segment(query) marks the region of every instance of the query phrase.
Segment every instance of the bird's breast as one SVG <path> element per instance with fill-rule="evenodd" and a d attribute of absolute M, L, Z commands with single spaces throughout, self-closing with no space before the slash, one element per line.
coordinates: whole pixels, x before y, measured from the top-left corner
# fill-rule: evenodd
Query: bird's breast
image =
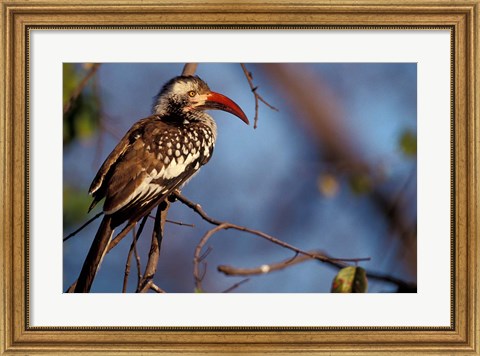
<path fill-rule="evenodd" d="M 153 179 L 172 179 L 181 175 L 191 175 L 203 165 L 208 162 L 212 155 L 215 143 L 215 132 L 207 125 L 200 123 L 192 123 L 187 125 L 173 126 L 152 131 L 152 134 L 146 149 L 150 149 L 161 167 L 151 171 L 151 175 Z"/>

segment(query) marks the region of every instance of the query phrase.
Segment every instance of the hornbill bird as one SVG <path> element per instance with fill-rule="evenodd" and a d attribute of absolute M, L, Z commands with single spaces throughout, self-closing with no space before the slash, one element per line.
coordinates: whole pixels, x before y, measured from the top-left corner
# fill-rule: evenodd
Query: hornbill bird
<path fill-rule="evenodd" d="M 99 265 L 106 252 L 115 228 L 126 222 L 130 224 L 137 222 L 184 184 L 211 158 L 216 140 L 216 124 L 212 117 L 207 114 L 204 110 L 222 110 L 233 114 L 249 125 L 248 118 L 237 104 L 224 95 L 211 91 L 206 83 L 197 76 L 178 76 L 166 83 L 155 98 L 151 116 L 140 120 L 132 126 L 103 163 L 90 186 L 89 193 L 93 198 L 89 211 L 100 201 L 105 198 L 103 206 L 104 216 L 87 256 L 74 289 L 76 293 L 89 292 Z"/>

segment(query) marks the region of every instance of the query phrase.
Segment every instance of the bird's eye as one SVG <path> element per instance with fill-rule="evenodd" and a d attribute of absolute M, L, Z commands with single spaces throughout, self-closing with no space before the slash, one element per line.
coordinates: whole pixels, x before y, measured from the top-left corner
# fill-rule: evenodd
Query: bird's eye
<path fill-rule="evenodd" d="M 188 94 L 190 97 L 194 97 L 196 94 L 196 92 L 194 91 L 189 91 Z"/>

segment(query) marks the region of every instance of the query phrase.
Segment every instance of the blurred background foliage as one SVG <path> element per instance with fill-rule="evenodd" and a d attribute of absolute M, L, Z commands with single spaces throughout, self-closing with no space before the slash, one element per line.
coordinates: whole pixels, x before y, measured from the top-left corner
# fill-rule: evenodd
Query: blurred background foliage
<path fill-rule="evenodd" d="M 82 86 L 82 81 L 88 79 L 85 72 L 90 71 L 95 67 L 89 64 L 80 65 L 68 64 L 64 64 L 63 69 L 63 97 L 64 107 L 63 130 L 63 142 L 64 146 L 68 146 L 76 140 L 84 140 L 91 136 L 98 127 L 100 118 L 99 111 L 99 99 L 96 82 L 94 79 L 91 85 Z"/>
<path fill-rule="evenodd" d="M 259 93 L 280 112 L 273 111 L 260 103 L 258 128 L 247 127 L 223 112 L 211 112 L 218 125 L 219 135 L 213 159 L 183 190 L 183 194 L 200 205 L 214 218 L 261 230 L 304 250 L 321 250 L 333 257 L 344 258 L 371 257 L 370 261 L 360 263 L 365 270 L 383 274 L 416 284 L 416 235 L 417 69 L 414 63 L 383 63 L 255 64 L 247 64 Z M 181 73 L 183 64 L 129 63 L 67 63 L 63 65 L 64 110 L 63 133 L 64 150 L 63 181 L 64 237 L 102 210 L 98 206 L 90 215 L 86 213 L 91 200 L 87 193 L 91 181 L 102 162 L 133 123 L 150 114 L 153 98 L 165 82 Z M 174 203 L 169 212 L 169 219 L 194 224 L 190 227 L 167 224 L 155 283 L 168 292 L 194 292 L 192 269 L 193 252 L 198 241 L 211 226 L 180 203 Z M 215 269 L 219 265 L 249 268 L 277 262 L 293 256 L 292 252 L 253 236 L 233 231 L 223 231 L 211 239 L 203 285 L 206 292 L 220 292 L 240 281 L 242 277 L 226 277 Z M 232 292 L 329 292 L 338 270 L 315 261 L 308 261 L 283 270 L 251 278 Z M 238 103 L 252 121 L 255 114 L 254 98 L 239 64 L 199 64 L 197 73 L 212 89 L 228 96 Z M 122 286 L 126 257 L 132 238 L 127 236 L 104 260 L 93 287 L 93 292 L 119 292 Z M 65 290 L 77 277 L 98 225 L 99 219 L 64 244 L 64 284 Z M 373 279 L 368 281 L 368 292 L 404 292 L 397 284 Z M 138 244 L 140 263 L 145 264 L 150 242 L 150 221 Z M 128 290 L 135 291 L 137 273 L 133 265 Z"/>

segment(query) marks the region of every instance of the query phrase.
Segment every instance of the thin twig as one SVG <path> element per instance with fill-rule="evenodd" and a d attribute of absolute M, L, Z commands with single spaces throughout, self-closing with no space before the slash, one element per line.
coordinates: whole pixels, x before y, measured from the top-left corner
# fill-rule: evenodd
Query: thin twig
<path fill-rule="evenodd" d="M 217 232 L 221 230 L 229 228 L 230 224 L 223 223 L 212 229 L 208 231 L 202 238 L 199 242 L 195 250 L 194 257 L 194 268 L 193 272 L 194 276 L 196 290 L 203 292 L 202 281 L 204 276 L 200 272 L 199 264 L 201 261 L 201 252 L 203 247 L 211 236 L 212 236 Z"/>
<path fill-rule="evenodd" d="M 217 226 L 217 228 L 208 231 L 204 236 L 207 241 L 210 236 L 219 231 L 225 229 L 234 229 L 240 231 L 251 233 L 283 247 L 303 255 L 309 256 L 311 258 L 319 260 L 323 262 L 327 262 L 332 260 L 332 258 L 317 254 L 314 255 L 278 239 L 261 231 L 256 230 L 226 222 L 222 222 L 209 217 L 201 207 L 201 206 L 190 201 L 179 192 L 174 193 L 178 200 L 198 213 L 203 219 L 212 224 Z M 369 261 L 371 257 L 366 257 L 364 258 L 355 258 L 354 261 Z M 333 261 L 343 261 L 342 259 L 334 258 Z M 351 261 L 353 259 L 347 259 L 347 261 Z M 203 241 L 203 237 L 199 244 Z M 220 225 L 223 228 L 218 228 Z"/>
<path fill-rule="evenodd" d="M 137 244 L 134 244 L 134 253 L 136 262 L 137 272 L 137 288 L 139 287 L 141 279 L 142 279 L 141 270 L 141 263 L 139 255 L 137 249 Z"/>
<path fill-rule="evenodd" d="M 82 91 L 87 84 L 88 82 L 97 71 L 99 68 L 101 64 L 97 63 L 96 63 L 91 66 L 91 67 L 85 76 L 79 84 L 75 89 L 69 99 L 65 104 L 63 110 L 63 114 L 65 115 L 69 112 L 71 108 L 73 103 L 75 102 Z"/>
<path fill-rule="evenodd" d="M 195 226 L 194 224 L 179 222 L 181 221 L 176 221 L 167 219 L 166 222 L 169 223 L 181 226 L 184 226 L 194 228 Z"/>
<path fill-rule="evenodd" d="M 108 123 L 112 122 L 116 122 L 117 120 L 104 113 L 103 112 L 102 119 L 101 121 L 100 119 L 100 128 L 110 135 L 113 139 L 120 140 L 123 136 L 121 132 L 117 129 L 113 127 Z"/>
<path fill-rule="evenodd" d="M 185 226 L 194 228 L 195 226 L 194 224 L 186 223 L 185 223 L 178 221 L 166 219 L 166 222 L 169 223 L 181 226 Z M 155 220 L 155 217 L 151 215 L 148 215 L 148 218 Z"/>
<path fill-rule="evenodd" d="M 200 256 L 199 257 L 199 261 L 201 261 L 205 260 L 208 255 L 210 254 L 213 249 L 211 246 L 208 246 L 205 252 Z"/>
<path fill-rule="evenodd" d="M 138 222 L 129 222 L 122 230 L 119 234 L 116 235 L 114 239 L 112 239 L 107 249 L 106 253 L 108 253 L 121 242 L 121 241 L 136 224 Z"/>
<path fill-rule="evenodd" d="M 277 108 L 270 104 L 259 94 L 258 93 L 258 86 L 255 86 L 253 82 L 253 77 L 251 72 L 247 70 L 247 69 L 244 63 L 240 63 L 241 66 L 247 80 L 251 89 L 252 93 L 254 96 L 255 104 L 255 108 L 254 127 L 256 130 L 257 126 L 258 120 L 259 100 L 272 110 L 279 111 Z"/>
<path fill-rule="evenodd" d="M 133 251 L 133 241 L 135 241 L 136 235 L 135 226 L 132 230 L 132 234 L 133 238 L 132 244 L 129 251 L 127 255 L 127 259 L 125 267 L 124 277 L 123 282 L 122 293 L 126 293 L 126 290 L 128 282 L 128 278 L 130 271 L 130 262 Z"/>
<path fill-rule="evenodd" d="M 239 287 L 241 285 L 249 281 L 251 279 L 247 278 L 236 283 L 222 292 L 223 293 L 228 293 Z"/>
<path fill-rule="evenodd" d="M 125 293 L 126 291 L 130 269 L 130 263 L 132 254 L 135 249 L 136 251 L 136 244 L 142 232 L 147 218 L 145 217 L 144 217 L 141 222 L 141 223 L 137 232 L 136 232 L 134 227 L 133 229 L 133 239 L 128 253 L 125 271 L 123 284 L 122 293 Z M 137 262 L 137 274 L 138 275 L 140 280 L 140 270 Z M 137 287 L 139 282 L 140 281 L 137 281 Z"/>
<path fill-rule="evenodd" d="M 89 220 L 76 230 L 64 238 L 63 237 L 63 242 L 67 241 L 69 239 L 74 236 L 98 218 L 102 215 L 103 215 L 103 212 L 100 212 Z"/>

